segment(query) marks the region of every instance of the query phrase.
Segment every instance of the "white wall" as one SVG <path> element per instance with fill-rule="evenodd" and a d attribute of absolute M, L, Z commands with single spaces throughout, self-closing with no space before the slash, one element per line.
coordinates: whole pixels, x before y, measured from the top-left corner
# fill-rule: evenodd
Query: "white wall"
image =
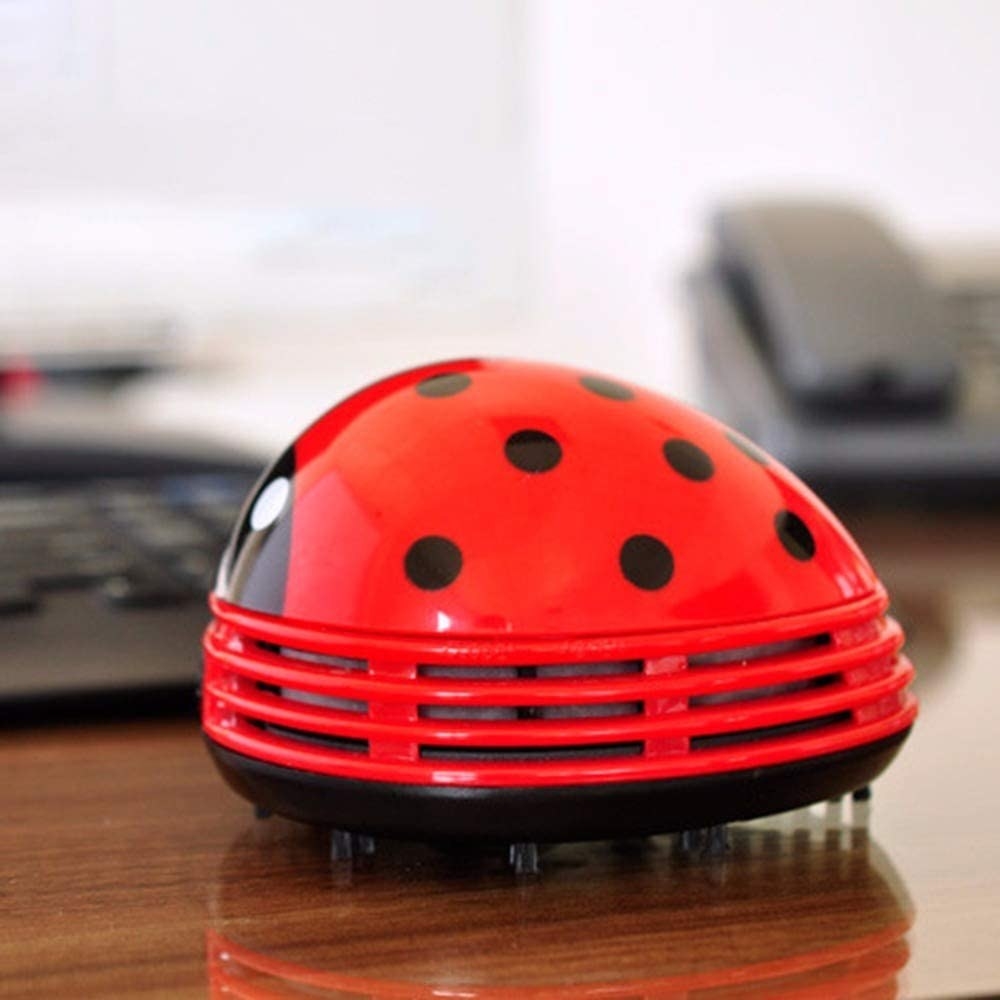
<path fill-rule="evenodd" d="M 532 54 L 529 89 L 534 97 L 535 202 L 541 239 L 536 277 L 546 316 L 555 317 L 579 352 L 604 359 L 606 366 L 688 393 L 693 386 L 691 351 L 676 309 L 675 277 L 696 251 L 705 211 L 717 199 L 746 192 L 800 190 L 856 195 L 884 207 L 904 231 L 925 239 L 1000 232 L 1000 4 L 986 0 L 809 0 L 690 0 L 607 2 L 599 0 L 544 0 L 528 7 Z"/>
<path fill-rule="evenodd" d="M 317 311 L 432 300 L 449 304 L 518 299 L 524 281 L 524 121 L 521 111 L 520 15 L 517 0 L 365 0 L 4 0 L 0 5 L 0 307 L 161 302 L 208 312 L 299 307 Z"/>
<path fill-rule="evenodd" d="M 283 352 L 297 339 L 307 354 L 321 338 L 347 385 L 391 366 L 442 353 L 528 353 L 603 368 L 684 394 L 693 392 L 692 353 L 677 301 L 677 277 L 697 252 L 705 212 L 716 200 L 746 191 L 821 190 L 873 200 L 920 239 L 1000 231 L 999 3 L 986 0 L 753 0 L 530 0 L 4 0 L 0 5 L 0 308 L 144 303 L 182 310 L 212 336 L 221 326 L 242 340 L 253 325 Z M 395 320 L 370 319 L 380 309 L 395 310 Z M 383 340 L 368 331 L 391 326 Z"/>

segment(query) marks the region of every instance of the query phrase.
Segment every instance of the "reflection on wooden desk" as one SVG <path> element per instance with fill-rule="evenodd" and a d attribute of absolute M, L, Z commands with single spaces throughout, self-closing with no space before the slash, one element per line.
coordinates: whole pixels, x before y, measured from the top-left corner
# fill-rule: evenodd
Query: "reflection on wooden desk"
<path fill-rule="evenodd" d="M 524 998 L 708 996 L 725 987 L 725 996 L 897 996 L 897 975 L 909 956 L 904 936 L 912 921 L 912 903 L 883 851 L 860 829 L 840 826 L 839 805 L 826 820 L 808 812 L 735 830 L 730 854 L 721 858 L 689 856 L 672 837 L 625 844 L 566 845 L 548 850 L 544 878 L 514 881 L 498 855 L 451 856 L 415 845 L 384 844 L 377 858 L 331 869 L 322 840 L 280 825 L 238 837 L 227 853 L 216 886 L 207 938 L 208 972 L 212 995 L 269 998 L 307 995 L 384 998 L 456 996 L 494 1000 Z M 276 879 L 295 893 L 276 900 L 266 889 Z"/>

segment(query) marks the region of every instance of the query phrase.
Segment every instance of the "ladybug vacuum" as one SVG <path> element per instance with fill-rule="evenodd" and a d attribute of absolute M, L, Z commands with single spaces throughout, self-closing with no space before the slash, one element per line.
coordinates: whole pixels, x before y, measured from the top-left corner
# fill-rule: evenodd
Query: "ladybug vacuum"
<path fill-rule="evenodd" d="M 500 841 L 518 845 L 516 861 L 531 867 L 533 843 L 697 830 L 863 790 L 896 754 L 917 713 L 900 627 L 886 615 L 887 594 L 851 538 L 819 500 L 773 459 L 716 420 L 648 390 L 568 368 L 512 361 L 458 360 L 396 374 L 349 397 L 310 426 L 262 477 L 247 503 L 222 562 L 204 645 L 203 726 L 212 755 L 228 783 L 261 810 L 333 827 L 339 854 L 370 846 L 374 834 L 429 840 Z"/>

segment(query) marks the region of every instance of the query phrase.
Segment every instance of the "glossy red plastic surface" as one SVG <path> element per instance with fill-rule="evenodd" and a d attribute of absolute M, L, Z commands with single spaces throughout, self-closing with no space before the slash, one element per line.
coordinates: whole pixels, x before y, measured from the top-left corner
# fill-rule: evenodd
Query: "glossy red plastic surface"
<path fill-rule="evenodd" d="M 585 373 L 552 366 L 509 361 L 458 361 L 406 372 L 366 388 L 320 418 L 295 442 L 291 476 L 289 571 L 281 604 L 250 599 L 232 581 L 253 576 L 255 551 L 242 550 L 224 578 L 219 594 L 242 606 L 303 622 L 387 633 L 445 633 L 482 636 L 615 634 L 761 620 L 830 607 L 875 592 L 875 575 L 857 548 L 825 507 L 793 476 L 772 460 L 754 461 L 722 424 L 689 407 L 644 389 L 626 385 L 630 398 L 609 398 L 585 387 Z M 452 584 L 432 591 L 416 588 L 404 575 L 406 553 L 417 540 L 430 536 L 447 538 L 461 551 L 462 570 Z M 626 580 L 619 566 L 622 545 L 636 535 L 658 538 L 672 553 L 673 573 L 668 585 L 645 590 Z M 562 455 L 554 469 L 525 473 L 504 456 L 508 438 L 523 431 L 541 432 L 557 441 Z M 775 530 L 775 517 L 785 510 L 802 518 L 815 540 L 815 555 L 806 561 L 789 556 Z M 670 441 L 691 443 L 707 455 L 714 468 L 709 478 L 697 481 L 675 471 L 663 454 Z M 446 397 L 421 395 L 420 383 L 449 372 L 468 378 L 466 387 Z"/>
<path fill-rule="evenodd" d="M 313 424 L 256 487 L 226 555 L 205 641 L 204 726 L 213 741 L 247 756 L 302 770 L 377 781 L 499 787 L 593 783 L 702 775 L 778 764 L 874 742 L 909 727 L 916 713 L 899 627 L 884 617 L 886 596 L 863 556 L 830 512 L 786 470 L 713 419 L 653 393 L 564 368 L 507 361 L 459 361 L 403 373 L 359 392 Z"/>

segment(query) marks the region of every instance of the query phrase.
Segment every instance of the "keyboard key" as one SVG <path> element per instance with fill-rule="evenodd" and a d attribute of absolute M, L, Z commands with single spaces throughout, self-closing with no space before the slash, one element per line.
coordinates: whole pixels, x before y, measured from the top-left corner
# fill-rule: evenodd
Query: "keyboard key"
<path fill-rule="evenodd" d="M 0 615 L 5 615 L 30 612 L 36 609 L 38 605 L 37 595 L 27 581 L 11 578 L 0 578 Z"/>
<path fill-rule="evenodd" d="M 45 591 L 96 588 L 107 603 L 114 608 L 167 606 L 203 599 L 214 580 L 217 563 L 250 481 L 248 477 L 200 475 L 172 477 L 158 480 L 104 479 L 52 487 L 12 484 L 0 488 L 0 546 L 5 558 L 0 573 L 0 615 L 35 608 Z"/>
<path fill-rule="evenodd" d="M 0 498 L 0 530 L 70 524 L 87 517 L 88 506 L 82 497 L 69 494 L 56 495 L 40 491 L 35 495 L 4 493 Z"/>
<path fill-rule="evenodd" d="M 209 553 L 203 550 L 191 550 L 178 553 L 171 567 L 173 572 L 198 590 L 204 591 L 209 589 L 213 584 L 218 560 L 216 553 Z"/>
<path fill-rule="evenodd" d="M 205 544 L 211 540 L 207 531 L 195 523 L 177 518 L 171 518 L 152 523 L 148 523 L 136 526 L 135 541 L 144 548 L 158 550 L 171 551 Z"/>
<path fill-rule="evenodd" d="M 48 548 L 55 555 L 61 557 L 73 557 L 105 551 L 114 542 L 106 533 L 95 530 L 91 527 L 81 527 L 78 531 L 62 531 L 51 536 L 48 540 Z"/>
<path fill-rule="evenodd" d="M 82 553 L 77 557 L 79 570 L 91 580 L 98 580 L 125 574 L 134 561 L 129 559 L 125 554 L 110 549 L 102 552 Z"/>
<path fill-rule="evenodd" d="M 102 596 L 112 607 L 123 608 L 168 606 L 184 602 L 192 597 L 189 591 L 169 581 L 158 577 L 141 575 L 133 571 L 107 579 L 100 589 Z"/>
<path fill-rule="evenodd" d="M 84 586 L 108 574 L 95 573 L 84 561 L 54 559 L 50 556 L 32 567 L 24 569 L 25 576 L 29 577 L 36 586 L 43 589 L 65 589 Z"/>
<path fill-rule="evenodd" d="M 228 537 L 235 523 L 241 509 L 240 505 L 228 505 L 212 508 L 199 506 L 196 510 L 199 517 L 213 526 L 217 532 Z"/>

